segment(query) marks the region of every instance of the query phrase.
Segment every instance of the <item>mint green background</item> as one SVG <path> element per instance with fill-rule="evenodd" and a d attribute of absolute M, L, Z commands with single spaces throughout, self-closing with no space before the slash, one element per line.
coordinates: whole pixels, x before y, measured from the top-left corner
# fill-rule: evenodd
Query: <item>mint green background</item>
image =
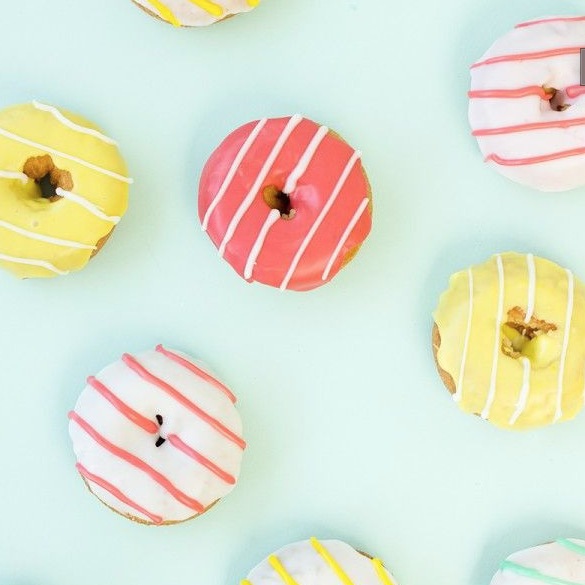
<path fill-rule="evenodd" d="M 17 0 L 1 3 L 0 104 L 7 105 L 35 98 L 83 113 L 119 140 L 134 182 L 129 212 L 102 253 L 82 273 L 48 281 L 18 281 L 0 274 L 0 584 L 5 585 L 195 585 L 234 585 L 270 551 L 290 541 L 310 536 L 339 537 L 385 560 L 402 585 L 487 585 L 500 559 L 516 549 L 563 536 L 585 535 L 585 476 L 583 472 L 585 419 L 526 434 L 510 434 L 457 411 L 436 375 L 430 351 L 430 314 L 451 272 L 503 250 L 533 251 L 568 266 L 585 279 L 584 190 L 554 195 L 539 194 L 509 182 L 484 166 L 466 122 L 467 68 L 493 40 L 518 21 L 557 13 L 576 14 L 583 4 L 569 0 L 421 0 L 415 3 L 378 0 L 267 0 L 252 13 L 204 30 L 177 30 L 147 17 L 128 0 Z M 238 394 L 249 445 L 238 489 L 204 517 L 175 527 L 147 528 L 117 517 L 88 494 L 74 470 L 65 418 L 86 378 L 127 350 L 138 351 L 161 341 L 205 359 Z M 376 199 L 374 229 L 356 260 L 329 285 L 309 294 L 284 293 L 242 281 L 218 256 L 196 220 L 197 175 L 208 155 L 229 130 L 252 119 L 295 112 L 325 122 L 362 151 Z"/>

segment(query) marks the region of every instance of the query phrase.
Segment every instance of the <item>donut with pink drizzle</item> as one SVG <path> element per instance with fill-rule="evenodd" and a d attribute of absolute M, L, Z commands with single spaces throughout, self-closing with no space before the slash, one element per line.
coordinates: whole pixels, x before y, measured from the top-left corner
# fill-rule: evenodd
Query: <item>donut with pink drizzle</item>
<path fill-rule="evenodd" d="M 210 157 L 202 173 L 199 189 L 199 214 L 203 229 L 208 233 L 219 252 L 243 278 L 280 288 L 301 291 L 313 289 L 331 280 L 354 256 L 371 229 L 372 202 L 370 186 L 361 162 L 361 154 L 325 126 L 296 115 L 288 118 L 264 119 L 244 125 L 228 136 Z"/>
<path fill-rule="evenodd" d="M 160 346 L 137 355 L 124 354 L 120 360 L 108 366 L 95 376 L 90 376 L 73 410 L 69 414 L 69 431 L 77 461 L 76 468 L 91 491 L 111 509 L 137 522 L 148 524 L 173 524 L 199 515 L 232 490 L 238 477 L 242 457 L 246 444 L 242 437 L 242 423 L 235 405 L 236 398 L 227 387 L 208 372 L 202 365 L 186 355 Z"/>
<path fill-rule="evenodd" d="M 542 17 L 522 23 L 495 42 L 471 68 L 471 85 L 469 111 L 470 124 L 486 162 L 508 178 L 541 191 L 554 192 L 570 190 L 585 184 L 585 87 L 580 86 L 580 53 L 585 44 L 585 16 Z"/>

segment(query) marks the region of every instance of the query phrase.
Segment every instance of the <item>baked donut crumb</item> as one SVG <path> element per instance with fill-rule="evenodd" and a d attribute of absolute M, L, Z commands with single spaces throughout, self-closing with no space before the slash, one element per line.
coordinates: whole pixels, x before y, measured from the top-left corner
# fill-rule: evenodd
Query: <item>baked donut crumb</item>
<path fill-rule="evenodd" d="M 73 181 L 69 171 L 58 169 L 55 165 L 50 155 L 46 154 L 41 156 L 35 156 L 28 158 L 23 167 L 23 173 L 36 182 L 40 188 L 42 197 L 52 202 L 63 198 L 55 192 L 57 188 L 70 192 L 73 188 Z"/>
<path fill-rule="evenodd" d="M 277 209 L 280 213 L 282 219 L 292 219 L 296 212 L 292 207 L 292 204 L 289 196 L 274 185 L 271 185 L 264 188 L 263 195 L 264 200 L 271 209 Z"/>

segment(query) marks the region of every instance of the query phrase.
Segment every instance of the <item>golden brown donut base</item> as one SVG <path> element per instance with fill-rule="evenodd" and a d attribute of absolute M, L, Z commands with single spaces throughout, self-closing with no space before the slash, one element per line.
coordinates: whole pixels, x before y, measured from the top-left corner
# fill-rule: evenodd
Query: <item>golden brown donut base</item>
<path fill-rule="evenodd" d="M 433 323 L 432 334 L 432 346 L 435 363 L 440 376 L 444 384 L 451 394 L 456 394 L 456 385 L 451 375 L 440 366 L 438 360 L 438 353 L 441 343 L 441 338 L 439 329 L 436 323 Z"/>
<path fill-rule="evenodd" d="M 140 4 L 134 0 L 131 1 L 143 11 L 149 15 L 167 24 L 172 24 L 162 18 L 157 14 L 145 7 Z M 228 19 L 235 15 L 230 14 L 223 18 L 218 20 L 214 24 Z M 190 26 L 181 24 L 180 26 L 183 28 L 197 28 L 199 27 Z"/>

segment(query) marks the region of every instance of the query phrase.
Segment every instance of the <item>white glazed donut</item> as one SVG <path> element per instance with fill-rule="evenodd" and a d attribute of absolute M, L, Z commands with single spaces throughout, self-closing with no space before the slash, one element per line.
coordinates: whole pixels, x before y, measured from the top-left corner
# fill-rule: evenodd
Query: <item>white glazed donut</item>
<path fill-rule="evenodd" d="M 69 431 L 77 461 L 77 468 L 92 492 L 110 508 L 135 521 L 151 524 L 170 524 L 186 520 L 202 513 L 232 490 L 238 476 L 245 443 L 241 437 L 242 425 L 233 394 L 198 363 L 186 355 L 160 346 L 133 357 L 129 353 L 90 378 L 70 415 Z"/>
<path fill-rule="evenodd" d="M 252 570 L 247 578 L 242 581 L 240 585 L 395 585 L 395 580 L 379 559 L 370 557 L 357 551 L 347 544 L 338 540 L 325 540 L 321 542 L 314 537 L 311 539 L 287 545 L 271 555 Z"/>
<path fill-rule="evenodd" d="M 506 177 L 525 185 L 547 192 L 564 191 L 585 185 L 585 87 L 580 86 L 580 48 L 585 46 L 585 17 L 547 17 L 517 25 L 515 29 L 496 41 L 471 69 L 471 82 L 469 118 L 473 133 L 487 162 Z"/>
<path fill-rule="evenodd" d="M 560 539 L 554 542 L 538 546 L 515 553 L 502 562 L 498 571 L 491 581 L 490 585 L 535 585 L 544 583 L 550 585 L 585 585 L 585 541 L 576 539 Z"/>

